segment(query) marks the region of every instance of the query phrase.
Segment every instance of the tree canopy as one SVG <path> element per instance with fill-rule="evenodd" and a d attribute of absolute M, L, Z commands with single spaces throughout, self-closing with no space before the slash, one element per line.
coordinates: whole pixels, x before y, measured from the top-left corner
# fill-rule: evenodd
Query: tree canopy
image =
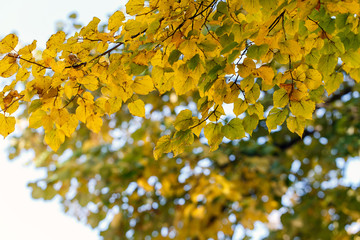
<path fill-rule="evenodd" d="M 85 27 L 74 23 L 75 30 L 65 32 L 60 30 L 49 38 L 43 50 L 36 48 L 36 41 L 22 47 L 15 34 L 6 35 L 0 42 L 0 75 L 6 83 L 0 94 L 0 134 L 6 137 L 15 130 L 15 125 L 29 125 L 13 136 L 9 156 L 15 159 L 23 150 L 30 149 L 35 153 L 33 161 L 37 167 L 48 169 L 46 177 L 30 184 L 33 197 L 49 200 L 59 195 L 66 211 L 96 228 L 104 218 L 112 223 L 100 234 L 106 239 L 231 239 L 237 228 L 252 229 L 256 221 L 269 224 L 269 239 L 352 239 L 356 233 L 348 229 L 360 219 L 360 193 L 358 187 L 342 184 L 342 168 L 347 158 L 358 156 L 360 149 L 360 96 L 360 39 L 359 26 L 360 5 L 357 0 L 148 0 L 128 0 L 125 12 L 115 11 L 104 24 L 96 17 Z M 281 212 L 281 226 L 273 226 L 267 217 L 275 210 Z"/>

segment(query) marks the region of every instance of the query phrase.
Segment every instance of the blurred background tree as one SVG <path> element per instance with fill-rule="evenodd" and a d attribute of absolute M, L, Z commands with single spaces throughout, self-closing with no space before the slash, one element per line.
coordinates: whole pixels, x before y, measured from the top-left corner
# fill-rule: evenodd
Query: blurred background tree
<path fill-rule="evenodd" d="M 261 120 L 251 137 L 235 140 L 224 139 L 217 151 L 211 152 L 203 133 L 189 146 L 183 146 L 184 152 L 175 157 L 169 152 L 155 161 L 153 154 L 154 144 L 163 134 L 173 132 L 176 115 L 186 108 L 196 113 L 200 97 L 197 91 L 178 96 L 173 89 L 160 96 L 155 92 L 140 97 L 146 105 L 146 118 L 133 117 L 125 106 L 110 117 L 104 117 L 100 133 L 93 133 L 82 122 L 74 134 L 62 144 L 56 153 L 43 143 L 44 131 L 28 128 L 12 139 L 9 155 L 11 159 L 18 157 L 25 150 L 35 151 L 34 164 L 39 168 L 47 168 L 47 177 L 29 184 L 33 197 L 50 200 L 58 194 L 66 212 L 80 219 L 85 219 L 93 228 L 98 227 L 101 221 L 110 222 L 107 228 L 100 234 L 106 239 L 232 239 L 237 228 L 253 229 L 256 220 L 267 224 L 270 232 L 268 239 L 355 239 L 358 232 L 348 230 L 360 220 L 360 192 L 358 186 L 350 186 L 343 183 L 345 162 L 354 157 L 358 157 L 360 149 L 360 85 L 344 73 L 344 81 L 336 92 L 318 105 L 313 115 L 314 121 L 306 127 L 302 138 L 292 133 L 285 127 L 278 126 L 276 130 L 269 135 L 265 120 Z M 71 32 L 82 27 L 76 20 L 76 15 L 71 15 L 72 22 L 59 25 L 60 30 Z M 264 93 L 259 100 L 266 110 L 272 105 L 272 94 Z M 274 211 L 281 213 L 281 225 L 274 225 L 267 216 Z M 24 110 L 19 119 L 29 119 L 28 112 Z M 77 105 L 69 104 L 69 112 L 76 112 Z M 234 117 L 231 113 L 221 120 L 227 122 Z M 99 30 L 107 29 L 105 24 Z M 225 110 L 230 106 L 224 105 Z"/>

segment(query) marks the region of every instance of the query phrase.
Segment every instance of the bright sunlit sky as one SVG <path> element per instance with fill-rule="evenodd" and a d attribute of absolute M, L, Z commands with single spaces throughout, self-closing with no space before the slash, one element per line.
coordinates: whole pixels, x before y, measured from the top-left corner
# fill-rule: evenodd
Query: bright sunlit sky
<path fill-rule="evenodd" d="M 9 162 L 4 151 L 4 147 L 7 143 L 8 138 L 4 141 L 0 136 L 0 240 L 20 240 L 25 239 L 48 240 L 79 239 L 94 240 L 99 238 L 97 232 L 79 222 L 74 218 L 66 215 L 62 212 L 60 204 L 56 201 L 45 202 L 41 200 L 32 200 L 30 191 L 26 186 L 28 182 L 44 175 L 43 171 L 35 171 L 33 167 L 24 167 L 27 156 L 13 162 Z M 14 1 L 6 0 L 0 0 L 1 5 L 0 14 L 0 39 L 10 33 L 16 33 L 22 43 L 31 43 L 34 39 L 38 40 L 37 46 L 43 47 L 51 34 L 55 33 L 55 23 L 62 20 L 67 20 L 69 14 L 75 11 L 78 15 L 79 22 L 87 24 L 95 15 L 105 22 L 109 14 L 117 10 L 123 5 L 125 1 L 117 0 L 63 0 L 59 1 L 41 0 L 18 0 Z"/>
<path fill-rule="evenodd" d="M 82 239 L 93 240 L 98 239 L 98 232 L 93 230 L 69 216 L 66 216 L 62 211 L 58 201 L 45 202 L 41 200 L 32 200 L 30 191 L 25 185 L 30 181 L 43 176 L 44 172 L 37 170 L 30 166 L 23 166 L 29 156 L 25 156 L 21 159 L 11 162 L 7 160 L 4 148 L 8 142 L 0 138 L 0 240 L 13 240 L 28 239 L 45 240 Z M 65 21 L 70 13 L 77 12 L 80 23 L 87 24 L 95 15 L 105 22 L 109 14 L 117 10 L 127 2 L 123 0 L 64 0 L 60 1 L 40 0 L 0 0 L 1 4 L 0 15 L 0 39 L 10 33 L 16 33 L 22 43 L 31 43 L 34 39 L 38 40 L 38 46 L 43 47 L 51 34 L 55 33 L 55 23 L 59 21 Z M 352 165 L 347 167 L 347 183 L 360 183 L 360 174 L 357 173 L 360 168 L 360 160 L 352 161 Z"/>

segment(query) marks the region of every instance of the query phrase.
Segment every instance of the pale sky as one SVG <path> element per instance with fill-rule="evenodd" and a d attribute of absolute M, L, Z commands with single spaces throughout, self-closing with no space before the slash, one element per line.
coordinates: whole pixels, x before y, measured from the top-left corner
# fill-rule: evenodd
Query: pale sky
<path fill-rule="evenodd" d="M 64 214 L 58 201 L 46 201 L 32 199 L 30 189 L 26 186 L 28 182 L 43 176 L 44 172 L 35 170 L 30 166 L 24 166 L 27 156 L 9 163 L 3 148 L 7 143 L 7 138 L 5 141 L 0 135 L 0 240 L 24 240 L 22 239 L 37 240 L 75 240 L 79 239 L 94 240 L 99 239 L 98 232 L 79 222 L 73 217 Z M 121 5 L 124 5 L 124 1 L 118 0 L 107 0 L 103 1 L 95 0 L 64 0 L 60 1 L 42 0 L 0 0 L 0 39 L 10 33 L 16 33 L 23 44 L 30 43 L 35 39 L 38 40 L 38 46 L 44 46 L 51 34 L 55 33 L 55 22 L 63 20 L 67 20 L 70 13 L 77 11 L 79 22 L 86 24 L 95 16 L 99 17 L 102 20 L 106 20 L 109 14 L 118 10 Z"/>
<path fill-rule="evenodd" d="M 60 20 L 66 20 L 69 14 L 76 11 L 82 23 L 87 23 L 95 16 L 102 20 L 106 20 L 108 15 L 114 12 L 127 2 L 123 0 L 106 0 L 102 1 L 96 0 L 63 0 L 59 1 L 45 0 L 0 0 L 1 5 L 0 12 L 0 36 L 4 36 L 15 31 L 19 37 L 20 40 L 26 43 L 30 43 L 35 39 L 44 44 L 51 34 L 55 33 L 55 23 Z"/>
<path fill-rule="evenodd" d="M 31 199 L 30 190 L 25 186 L 28 182 L 41 176 L 45 173 L 41 171 L 35 171 L 33 167 L 25 167 L 26 155 L 23 159 L 10 162 L 6 159 L 3 147 L 7 144 L 7 140 L 2 140 L 0 136 L 0 240 L 15 240 L 26 239 L 47 240 L 80 239 L 93 240 L 98 239 L 98 232 L 93 230 L 83 224 L 78 222 L 75 218 L 65 215 L 57 201 L 43 202 L 45 201 Z M 38 40 L 38 46 L 44 46 L 47 40 L 51 34 L 55 33 L 55 23 L 62 20 L 66 21 L 69 14 L 77 11 L 80 23 L 87 24 L 95 15 L 102 20 L 106 20 L 108 15 L 117 10 L 127 2 L 123 0 L 64 0 L 60 1 L 40 0 L 0 0 L 1 5 L 0 14 L 0 39 L 10 33 L 16 33 L 22 43 L 31 43 L 34 39 Z M 357 173 L 360 166 L 360 160 L 358 159 L 349 164 L 345 171 L 349 173 L 346 179 L 346 183 L 360 183 L 360 174 Z M 261 226 L 257 233 L 264 236 L 267 233 L 261 233 Z"/>

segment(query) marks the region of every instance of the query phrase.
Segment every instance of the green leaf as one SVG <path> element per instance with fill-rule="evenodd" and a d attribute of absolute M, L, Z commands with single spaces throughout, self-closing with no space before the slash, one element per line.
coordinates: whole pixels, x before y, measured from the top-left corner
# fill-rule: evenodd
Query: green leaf
<path fill-rule="evenodd" d="M 148 43 L 143 44 L 138 47 L 138 50 L 144 50 L 144 49 L 149 51 L 150 50 L 154 49 L 152 48 L 157 44 L 155 43 L 150 42 Z"/>
<path fill-rule="evenodd" d="M 160 156 L 164 153 L 167 153 L 171 151 L 171 140 L 169 135 L 164 135 L 157 141 L 156 146 L 153 153 L 156 160 L 158 160 Z"/>
<path fill-rule="evenodd" d="M 41 107 L 43 103 L 42 102 L 40 99 L 36 99 L 32 101 L 29 107 L 28 112 L 29 113 L 31 113 L 35 111 Z"/>
<path fill-rule="evenodd" d="M 338 58 L 333 54 L 329 54 L 331 55 L 324 55 L 319 59 L 318 66 L 318 70 L 324 75 L 329 75 L 333 72 L 334 72 L 336 66 L 338 62 Z"/>
<path fill-rule="evenodd" d="M 259 46 L 255 45 L 250 46 L 247 52 L 247 57 L 252 58 L 258 60 L 268 52 L 269 48 L 270 47 L 266 44 L 263 44 Z"/>
<path fill-rule="evenodd" d="M 185 147 L 191 145 L 194 141 L 194 135 L 190 129 L 189 129 L 185 131 L 177 131 L 172 139 L 171 148 L 174 154 L 174 156 L 176 156 L 184 151 Z"/>
<path fill-rule="evenodd" d="M 176 130 L 185 130 L 192 126 L 194 124 L 194 120 L 192 116 L 192 112 L 188 109 L 181 111 L 177 116 L 175 122 L 174 121 L 174 126 Z"/>
<path fill-rule="evenodd" d="M 320 87 L 316 89 L 309 92 L 310 98 L 310 99 L 316 103 L 321 103 L 324 101 L 322 100 L 324 93 L 325 89 L 324 86 L 320 86 Z"/>
<path fill-rule="evenodd" d="M 234 106 L 233 111 L 236 116 L 238 116 L 246 111 L 248 107 L 248 104 L 243 100 L 239 98 L 234 102 Z"/>
<path fill-rule="evenodd" d="M 347 52 L 341 56 L 342 61 L 346 64 L 346 66 L 350 67 L 351 68 L 359 68 L 360 66 L 360 53 L 356 51 L 349 51 Z"/>
<path fill-rule="evenodd" d="M 277 128 L 277 126 L 282 125 L 286 118 L 289 112 L 287 108 L 283 109 L 273 108 L 269 113 L 269 114 L 266 120 L 266 124 L 268 128 L 269 134 L 271 131 L 272 130 Z"/>
<path fill-rule="evenodd" d="M 152 21 L 148 28 L 146 32 L 147 34 L 151 34 L 156 33 L 156 32 L 160 26 L 160 22 L 159 19 L 154 19 L 156 20 Z"/>
<path fill-rule="evenodd" d="M 182 53 L 178 50 L 177 49 L 173 50 L 170 54 L 170 55 L 168 59 L 168 63 L 169 61 L 170 65 L 173 65 L 174 62 L 178 61 L 180 56 L 181 56 Z"/>
<path fill-rule="evenodd" d="M 251 115 L 247 115 L 243 120 L 243 125 L 246 132 L 250 134 L 251 137 L 252 133 L 256 128 L 259 122 L 259 117 L 255 114 Z"/>
<path fill-rule="evenodd" d="M 226 45 L 220 53 L 222 55 L 229 52 L 234 48 L 239 45 L 238 44 L 237 42 L 231 42 L 230 44 Z"/>
<path fill-rule="evenodd" d="M 139 75 L 145 71 L 148 67 L 149 66 L 144 65 L 140 65 L 133 63 L 130 64 L 131 71 L 133 75 Z"/>
<path fill-rule="evenodd" d="M 257 102 L 254 104 L 249 106 L 247 110 L 248 114 L 251 115 L 256 114 L 259 118 L 260 119 L 264 119 L 264 107 L 261 103 Z"/>
<path fill-rule="evenodd" d="M 220 143 L 221 143 L 224 136 L 224 135 L 221 130 L 222 130 L 222 123 L 208 123 L 204 129 L 204 134 L 208 141 L 208 143 L 210 147 L 210 151 L 214 151 L 217 149 L 218 149 Z"/>
<path fill-rule="evenodd" d="M 196 54 L 196 55 L 191 58 L 191 59 L 187 61 L 187 65 L 189 69 L 194 70 L 198 65 L 200 61 L 200 59 L 199 54 Z"/>
<path fill-rule="evenodd" d="M 244 128 L 242 124 L 242 120 L 238 118 L 234 118 L 227 124 L 222 127 L 222 132 L 225 136 L 227 138 L 231 140 L 240 139 L 246 136 Z"/>
<path fill-rule="evenodd" d="M 329 16 L 327 18 L 323 18 L 323 21 L 320 21 L 319 25 L 323 28 L 326 33 L 331 34 L 335 31 L 335 20 L 333 19 Z"/>
<path fill-rule="evenodd" d="M 205 40 L 198 44 L 199 48 L 203 49 L 205 52 L 209 52 L 214 51 L 217 47 L 217 46 L 214 42 L 209 40 Z"/>

